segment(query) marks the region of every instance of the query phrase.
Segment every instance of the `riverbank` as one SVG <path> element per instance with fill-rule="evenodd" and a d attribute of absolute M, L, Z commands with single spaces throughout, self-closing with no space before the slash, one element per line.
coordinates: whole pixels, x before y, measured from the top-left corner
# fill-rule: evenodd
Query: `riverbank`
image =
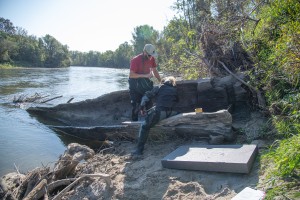
<path fill-rule="evenodd" d="M 190 138 L 172 138 L 172 140 L 161 141 L 157 142 L 151 141 L 147 142 L 143 157 L 134 160 L 129 157 L 135 146 L 135 143 L 123 141 L 117 142 L 110 146 L 93 150 L 85 146 L 76 144 L 70 144 L 65 152 L 56 163 L 54 171 L 46 168 L 38 168 L 31 171 L 26 174 L 21 175 L 17 173 L 7 175 L 2 178 L 6 183 L 6 188 L 10 191 L 28 190 L 28 185 L 22 185 L 35 177 L 40 177 L 38 182 L 45 178 L 53 183 L 58 184 L 58 181 L 63 182 L 67 185 L 76 180 L 79 181 L 70 188 L 70 190 L 62 193 L 63 199 L 208 199 L 225 200 L 230 199 L 245 188 L 248 187 L 265 191 L 263 180 L 265 180 L 265 174 L 261 169 L 260 158 L 263 152 L 267 147 L 267 141 L 254 141 L 258 144 L 259 150 L 259 154 L 249 174 L 210 172 L 199 171 L 179 170 L 163 168 L 161 164 L 161 159 L 180 146 L 188 144 L 207 144 L 206 140 L 197 141 Z M 256 117 L 242 126 L 247 132 L 248 136 L 239 134 L 235 143 L 244 144 L 263 124 L 261 119 Z M 52 193 L 46 194 L 52 197 L 63 191 L 62 188 L 58 187 Z M 86 178 L 79 178 L 86 174 L 92 177 Z M 63 174 L 63 178 L 59 179 L 59 174 Z M 72 167 L 75 159 L 77 163 Z M 86 161 L 78 160 L 79 159 L 86 159 Z"/>
<path fill-rule="evenodd" d="M 8 63 L 10 62 L 5 63 L 1 63 L 0 65 L 0 69 L 6 69 L 17 68 L 15 69 L 20 68 L 18 69 L 23 68 L 33 68 L 36 66 L 31 66 L 33 65 L 27 62 L 14 61 L 13 63 Z"/>
<path fill-rule="evenodd" d="M 258 189 L 264 189 L 259 184 L 264 175 L 259 173 L 260 167 L 258 159 L 254 164 L 250 173 L 246 174 L 208 172 L 167 169 L 162 167 L 160 160 L 181 145 L 195 143 L 204 145 L 205 141 L 200 142 L 192 141 L 184 141 L 180 139 L 156 143 L 151 142 L 146 145 L 145 152 L 142 158 L 135 160 L 130 159 L 129 154 L 134 149 L 135 144 L 131 142 L 119 142 L 108 148 L 99 151 L 85 162 L 79 163 L 74 171 L 74 177 L 79 177 L 85 174 L 94 174 L 95 177 L 80 181 L 77 185 L 63 195 L 63 199 L 219 199 L 230 199 L 246 187 Z M 18 183 L 22 180 L 17 178 L 13 179 L 8 177 L 19 177 L 15 174 L 14 176 L 6 175 L 3 179 L 11 183 L 6 186 L 11 191 L 16 188 L 11 185 Z M 97 177 L 98 174 L 108 175 L 110 180 L 108 183 L 106 178 Z"/>
<path fill-rule="evenodd" d="M 73 143 L 68 145 L 68 148 L 55 164 L 54 170 L 47 167 L 36 168 L 25 174 L 21 174 L 18 172 L 8 174 L 2 177 L 2 187 L 7 191 L 6 195 L 17 191 L 21 200 L 20 194 L 24 195 L 29 193 L 37 183 L 44 184 L 35 188 L 39 195 L 45 195 L 51 198 L 59 194 L 59 198 L 66 199 L 200 199 L 223 200 L 231 199 L 244 189 L 248 187 L 266 192 L 274 188 L 274 183 L 270 182 L 270 172 L 275 169 L 270 160 L 263 158 L 268 150 L 274 143 L 270 140 L 252 140 L 251 144 L 256 144 L 259 151 L 251 170 L 249 174 L 179 170 L 163 168 L 160 160 L 180 146 L 190 144 L 207 144 L 207 140 L 194 140 L 191 138 L 172 138 L 172 140 L 160 141 L 150 141 L 146 143 L 144 154 L 141 158 L 135 159 L 130 159 L 130 154 L 133 150 L 135 146 L 134 142 L 119 141 L 104 147 L 93 150 L 86 146 Z M 247 132 L 238 134 L 235 144 L 247 144 L 265 124 L 262 116 L 257 114 L 249 121 L 242 124 L 235 124 L 235 127 L 239 127 Z M 277 199 L 297 199 L 298 187 L 292 187 L 287 191 L 281 191 L 266 198 L 267 199 L 273 199 L 274 195 Z M 47 185 L 47 180 L 50 182 L 48 186 L 48 193 L 43 192 L 43 187 Z M 281 184 L 289 184 L 287 180 Z M 66 186 L 67 189 L 61 190 Z"/>
<path fill-rule="evenodd" d="M 64 194 L 64 198 L 75 199 L 108 197 L 104 199 L 136 199 L 135 196 L 142 198 L 184 199 L 185 197 L 205 199 L 229 199 L 245 187 L 257 188 L 267 192 L 273 192 L 269 200 L 279 196 L 279 199 L 296 199 L 298 190 L 297 176 L 292 176 L 285 178 L 278 176 L 278 170 L 285 173 L 297 169 L 297 157 L 299 150 L 299 136 L 285 142 L 280 141 L 284 145 L 276 150 L 279 145 L 278 141 L 273 142 L 272 136 L 276 135 L 274 130 L 270 127 L 269 119 L 263 118 L 262 113 L 251 113 L 251 120 L 245 121 L 242 114 L 239 123 L 234 122 L 233 126 L 238 137 L 235 143 L 240 144 L 247 144 L 256 139 L 265 139 L 256 142 L 261 146 L 259 154 L 250 174 L 255 172 L 254 176 L 248 175 L 237 179 L 235 174 L 230 174 L 207 172 L 192 172 L 184 170 L 163 169 L 159 160 L 181 145 L 197 142 L 189 138 L 176 138 L 158 143 L 151 142 L 147 144 L 144 158 L 139 160 L 129 160 L 128 156 L 135 144 L 131 142 L 115 142 L 113 146 L 97 149 L 85 162 L 81 161 L 72 169 L 70 174 L 63 173 L 60 178 L 53 175 L 55 171 L 43 167 L 34 169 L 34 166 L 39 166 L 48 154 L 53 154 L 59 147 L 49 142 L 54 140 L 46 137 L 55 135 L 51 130 L 43 126 L 27 126 L 28 124 L 35 125 L 35 121 L 21 110 L 16 108 L 14 113 L 10 107 L 3 113 L 2 128 L 1 132 L 3 137 L 11 136 L 7 141 L 8 146 L 2 148 L 1 152 L 2 164 L 13 157 L 13 163 L 18 162 L 22 159 L 27 160 L 31 163 L 35 161 L 39 163 L 32 166 L 28 172 L 21 167 L 19 172 L 7 175 L 4 179 L 10 191 L 20 191 L 20 195 L 24 195 L 31 190 L 35 184 L 40 183 L 47 186 L 48 196 L 52 197 L 63 190 L 63 186 L 57 187 L 58 183 L 68 185 L 76 180 L 80 180 L 78 184 L 70 185 L 71 190 Z M 30 76 L 30 70 L 25 70 L 26 77 L 23 72 L 17 76 L 13 76 L 13 80 L 20 76 L 20 85 L 24 88 L 24 83 L 28 82 L 35 86 L 32 91 L 38 92 L 35 84 L 39 82 L 51 89 L 46 83 L 51 83 L 60 87 L 57 93 L 68 94 L 63 88 L 69 88 L 73 92 L 79 92 L 81 100 L 90 97 L 83 95 L 87 89 L 86 85 L 105 94 L 115 89 L 102 86 L 106 83 L 99 84 L 99 81 L 85 83 L 78 80 L 97 80 L 88 78 L 98 74 L 102 76 L 97 79 L 102 80 L 107 79 L 109 83 L 115 83 L 120 81 L 112 81 L 112 72 L 104 75 L 109 69 L 90 69 L 92 76 L 83 76 L 86 68 L 76 68 L 65 70 L 48 70 L 41 72 L 34 70 Z M 59 161 L 67 161 L 63 158 L 81 158 L 81 153 L 76 151 L 72 156 L 61 156 Z M 42 178 L 51 181 L 57 188 L 53 192 L 49 192 L 50 182 L 45 182 Z M 69 87 L 61 87 L 62 80 L 77 80 L 70 82 L 77 85 L 65 84 Z M 42 135 L 38 140 L 34 140 L 31 136 L 37 136 L 36 127 L 44 128 L 39 130 Z M 21 121 L 27 127 L 19 129 L 19 136 L 14 133 Z M 127 83 L 127 76 L 128 72 L 124 72 L 120 79 L 122 83 Z M 13 139 L 21 139 L 23 143 L 24 137 L 29 141 L 22 146 Z M 60 138 L 59 145 L 63 142 L 67 145 L 74 142 Z M 289 158 L 288 153 L 294 160 L 277 163 L 284 158 Z M 102 181 L 101 177 L 109 177 L 111 184 Z M 52 77 L 40 81 L 36 78 L 45 77 L 49 73 Z M 85 173 L 93 178 L 80 179 Z M 70 94 L 64 97 L 63 103 L 70 99 Z M 42 145 L 35 147 L 39 143 L 41 138 L 45 141 Z M 41 153 L 46 145 L 49 145 L 46 152 Z M 3 82 L 3 85 L 11 85 L 10 82 Z M 30 147 L 31 151 L 26 151 L 26 146 Z M 11 73 L 19 70 L 7 70 Z M 31 181 L 33 177 L 37 178 L 35 182 Z M 68 72 L 62 77 L 61 72 Z M 5 95 L 17 93 L 13 91 Z M 14 117 L 7 123 L 10 116 Z M 15 154 L 15 149 L 21 150 Z M 103 91 L 106 87 L 110 91 Z M 114 88 L 119 91 L 122 88 Z M 156 196 L 156 190 L 160 195 Z M 278 162 L 273 164 L 274 159 Z M 34 158 L 29 157 L 36 154 Z M 58 152 L 63 152 L 64 148 Z M 294 166 L 289 164 L 294 162 Z M 231 176 L 236 179 L 231 180 Z M 226 187 L 225 191 L 221 190 Z M 45 92 L 45 88 L 41 91 Z M 49 93 L 53 93 L 52 89 Z M 82 149 L 89 149 L 80 147 Z"/>
<path fill-rule="evenodd" d="M 0 64 L 0 69 L 6 69 L 17 68 L 21 68 L 21 67 L 10 64 Z"/>

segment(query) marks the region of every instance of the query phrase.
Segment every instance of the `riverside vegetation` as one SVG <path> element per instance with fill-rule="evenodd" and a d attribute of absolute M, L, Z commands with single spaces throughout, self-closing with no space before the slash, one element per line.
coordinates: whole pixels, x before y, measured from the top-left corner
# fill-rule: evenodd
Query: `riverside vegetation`
<path fill-rule="evenodd" d="M 269 120 L 256 138 L 248 138 L 248 140 L 257 139 L 267 140 L 272 143 L 260 158 L 261 172 L 267 176 L 263 182 L 267 194 L 266 199 L 273 199 L 277 197 L 284 199 L 293 199 L 300 198 L 299 186 L 300 166 L 300 84 L 300 4 L 298 0 L 244 0 L 175 0 L 173 7 L 179 13 L 167 25 L 162 32 L 158 32 L 148 25 L 141 25 L 134 29 L 132 44 L 126 42 L 122 44 L 114 51 L 109 51 L 102 53 L 93 51 L 87 52 L 69 51 L 67 46 L 59 43 L 54 37 L 47 35 L 42 38 L 27 35 L 26 31 L 13 25 L 9 20 L 0 18 L 0 62 L 2 66 L 6 64 L 36 67 L 66 67 L 70 65 L 95 66 L 127 67 L 131 57 L 141 51 L 145 43 L 151 43 L 155 44 L 160 55 L 158 59 L 160 70 L 181 76 L 185 79 L 194 79 L 204 77 L 223 76 L 240 72 L 245 73 L 248 77 L 248 81 L 244 83 L 254 98 L 252 102 L 253 108 L 259 110 L 267 116 Z"/>

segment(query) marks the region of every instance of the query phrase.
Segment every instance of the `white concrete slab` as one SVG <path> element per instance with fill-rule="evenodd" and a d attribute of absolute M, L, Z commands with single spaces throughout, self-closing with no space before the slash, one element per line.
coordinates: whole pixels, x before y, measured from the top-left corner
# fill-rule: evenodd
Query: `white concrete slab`
<path fill-rule="evenodd" d="M 253 144 L 249 145 L 188 145 L 182 146 L 177 149 L 171 153 L 161 160 L 162 166 L 166 168 L 193 170 L 213 171 L 220 172 L 245 173 L 249 173 L 254 161 L 257 154 L 257 146 Z"/>
<path fill-rule="evenodd" d="M 265 192 L 261 191 L 262 190 L 257 190 L 247 187 L 245 188 L 239 193 L 234 197 L 230 200 L 263 200 L 265 197 Z"/>

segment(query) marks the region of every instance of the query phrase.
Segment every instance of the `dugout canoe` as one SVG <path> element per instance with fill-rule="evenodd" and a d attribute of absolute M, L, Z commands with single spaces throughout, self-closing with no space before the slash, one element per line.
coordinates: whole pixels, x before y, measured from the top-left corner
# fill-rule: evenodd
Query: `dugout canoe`
<path fill-rule="evenodd" d="M 57 132 L 74 136 L 79 138 L 91 140 L 131 140 L 136 138 L 139 127 L 139 123 L 130 123 L 131 108 L 129 94 L 129 90 L 121 90 L 106 94 L 94 99 L 89 99 L 79 102 L 59 104 L 53 107 L 31 107 L 27 109 L 28 113 L 52 129 Z M 228 110 L 232 118 L 231 122 L 236 117 L 246 117 L 250 115 L 249 100 L 249 93 L 244 87 L 242 83 L 232 76 L 222 77 L 224 78 L 202 79 L 177 82 L 179 101 L 175 107 L 175 109 L 182 113 L 193 113 L 195 109 L 201 107 L 206 114 L 213 113 L 222 110 Z M 181 120 L 188 115 L 184 115 L 175 119 L 182 123 L 173 123 L 173 127 L 157 125 L 152 131 L 156 133 L 163 132 L 170 132 L 170 134 L 190 134 L 195 133 L 204 136 L 222 134 L 225 138 L 232 139 L 232 134 L 230 122 L 226 121 L 224 127 L 220 126 L 216 132 L 214 128 L 208 130 L 203 125 L 209 123 L 200 124 L 205 119 L 196 116 L 192 117 L 199 120 L 190 124 L 185 120 Z M 212 116 L 217 117 L 219 116 L 210 114 L 208 118 Z M 219 122 L 215 122 L 217 127 Z M 229 118 L 226 114 L 225 118 Z M 227 130 L 223 130 L 225 126 Z"/>

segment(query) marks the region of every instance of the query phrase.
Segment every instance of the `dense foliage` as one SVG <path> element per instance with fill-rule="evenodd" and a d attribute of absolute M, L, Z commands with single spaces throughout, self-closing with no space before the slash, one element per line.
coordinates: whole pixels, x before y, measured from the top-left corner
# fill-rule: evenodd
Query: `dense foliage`
<path fill-rule="evenodd" d="M 250 50 L 255 57 L 256 61 L 256 68 L 252 73 L 253 79 L 253 83 L 264 91 L 268 104 L 271 118 L 277 134 L 272 136 L 276 138 L 285 138 L 276 145 L 263 157 L 268 164 L 273 163 L 276 167 L 271 169 L 269 175 L 270 190 L 268 192 L 268 199 L 272 199 L 276 196 L 283 194 L 292 198 L 299 198 L 300 192 L 294 187 L 299 183 L 300 169 L 300 145 L 299 137 L 300 129 L 300 57 L 299 51 L 300 49 L 300 2 L 297 0 L 289 0 L 285 1 L 277 0 L 273 0 L 262 6 L 260 10 L 255 13 L 260 22 L 248 26 L 252 28 L 251 35 L 248 31 L 247 40 Z"/>
<path fill-rule="evenodd" d="M 269 175 L 265 181 L 267 192 L 267 199 L 272 199 L 276 196 L 285 195 L 292 199 L 300 196 L 298 189 L 300 170 L 299 143 L 300 121 L 300 56 L 299 52 L 300 48 L 300 2 L 296 0 L 245 1 L 231 0 L 177 0 L 175 6 L 181 14 L 178 18 L 171 21 L 163 32 L 164 36 L 160 45 L 161 51 L 166 53 L 164 65 L 165 69 L 183 73 L 186 78 L 209 76 L 221 76 L 226 74 L 224 66 L 232 72 L 244 71 L 250 78 L 249 84 L 264 95 L 267 104 L 263 111 L 269 114 L 272 126 L 271 131 L 262 130 L 261 138 L 275 141 L 271 148 L 261 157 L 265 173 Z"/>
<path fill-rule="evenodd" d="M 80 66 L 112 67 L 119 68 L 129 68 L 130 59 L 134 56 L 142 52 L 145 44 L 150 43 L 154 43 L 158 40 L 159 32 L 155 30 L 150 25 L 144 25 L 136 27 L 132 35 L 133 38 L 132 45 L 127 42 L 120 44 L 118 48 L 114 51 L 109 50 L 102 53 L 97 51 L 82 52 L 78 51 L 69 51 L 68 46 L 67 45 L 63 45 L 53 37 L 49 35 L 41 38 L 37 38 L 33 36 L 28 35 L 26 30 L 19 27 L 15 27 L 9 19 L 0 18 L 0 64 L 10 64 L 19 66 L 38 67 L 67 67 L 71 65 Z"/>
<path fill-rule="evenodd" d="M 256 85 L 264 90 L 269 103 L 271 112 L 278 132 L 281 136 L 286 137 L 300 133 L 300 79 L 300 56 L 299 52 L 300 48 L 300 2 L 296 0 L 283 1 L 275 0 L 262 8 L 258 15 L 260 17 L 260 21 L 255 28 L 254 33 L 248 39 L 250 48 L 257 57 L 258 62 L 257 64 L 256 77 L 260 80 Z"/>
<path fill-rule="evenodd" d="M 66 67 L 70 65 L 70 62 L 68 48 L 66 45 L 63 45 L 53 37 L 49 35 L 41 38 L 37 38 L 34 36 L 29 36 L 24 29 L 13 26 L 12 22 L 4 18 L 0 18 L 0 63 L 10 63 L 19 65 L 23 66 L 40 67 Z"/>
<path fill-rule="evenodd" d="M 158 31 L 154 30 L 153 27 L 147 25 L 143 25 L 135 28 L 132 36 L 133 38 L 131 46 L 128 42 L 125 42 L 118 47 L 115 51 L 107 51 L 103 53 L 98 52 L 94 51 L 91 51 L 87 53 L 76 51 L 72 51 L 71 54 L 72 61 L 72 65 L 89 66 L 110 67 L 125 68 L 129 68 L 130 59 L 134 56 L 142 52 L 145 44 L 150 43 L 156 43 L 158 36 Z"/>
<path fill-rule="evenodd" d="M 72 65 L 77 66 L 90 66 L 105 67 L 124 68 L 128 68 L 129 66 L 130 59 L 133 55 L 133 49 L 131 45 L 127 42 L 126 42 L 122 44 L 114 51 L 106 51 L 102 53 L 95 51 L 84 52 L 74 51 L 70 51 L 71 58 L 72 62 Z"/>

